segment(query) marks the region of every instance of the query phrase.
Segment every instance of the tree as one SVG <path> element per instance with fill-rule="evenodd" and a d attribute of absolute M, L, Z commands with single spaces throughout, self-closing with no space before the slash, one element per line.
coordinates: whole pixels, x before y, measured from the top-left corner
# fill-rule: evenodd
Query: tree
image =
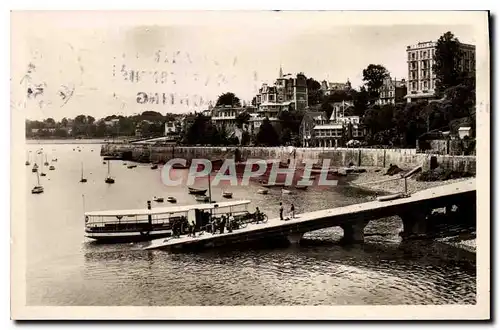
<path fill-rule="evenodd" d="M 89 115 L 86 118 L 86 123 L 90 125 L 91 125 L 95 122 L 95 118 Z"/>
<path fill-rule="evenodd" d="M 46 126 L 51 128 L 55 126 L 55 120 L 52 118 L 48 118 L 44 120 L 44 121 L 46 125 Z"/>
<path fill-rule="evenodd" d="M 250 119 L 250 115 L 248 112 L 244 111 L 239 114 L 238 115 L 236 118 L 236 126 L 240 129 L 244 127 L 242 126 L 248 124 Z"/>
<path fill-rule="evenodd" d="M 307 86 L 308 98 L 308 105 L 310 106 L 318 104 L 320 104 L 323 98 L 323 93 L 321 89 L 321 84 L 317 81 L 312 78 L 308 78 L 306 81 Z"/>
<path fill-rule="evenodd" d="M 216 106 L 220 106 L 225 105 L 240 107 L 241 105 L 240 99 L 233 93 L 231 92 L 226 92 L 218 97 L 216 104 Z"/>
<path fill-rule="evenodd" d="M 382 86 L 385 79 L 389 77 L 389 73 L 385 67 L 381 65 L 370 64 L 367 68 L 363 70 L 363 81 L 365 81 L 365 85 L 367 86 L 368 92 L 377 92 Z"/>
<path fill-rule="evenodd" d="M 367 109 L 369 101 L 369 97 L 368 92 L 364 86 L 362 86 L 359 92 L 354 90 L 351 93 L 353 101 L 354 109 L 354 114 L 361 117 L 364 116 L 365 112 Z"/>
<path fill-rule="evenodd" d="M 256 136 L 256 140 L 257 144 L 267 146 L 275 146 L 279 145 L 279 137 L 276 131 L 270 122 L 268 118 L 265 118 L 262 123 Z"/>
<path fill-rule="evenodd" d="M 460 49 L 460 42 L 451 32 L 447 32 L 438 39 L 435 51 L 434 60 L 433 71 L 436 75 L 436 95 L 441 96 L 446 89 L 461 84 L 460 80 L 461 76 L 460 71 L 460 62 L 462 55 Z"/>
<path fill-rule="evenodd" d="M 254 97 L 253 97 L 251 102 L 252 106 L 256 106 L 257 104 L 257 99 L 255 95 Z"/>
<path fill-rule="evenodd" d="M 331 103 L 324 102 L 321 106 L 321 110 L 326 113 L 325 114 L 328 121 L 331 117 L 333 112 L 333 105 L 332 107 Z"/>
<path fill-rule="evenodd" d="M 98 122 L 96 129 L 96 137 L 105 137 L 107 132 L 107 127 L 105 123 L 102 120 Z"/>
<path fill-rule="evenodd" d="M 68 125 L 68 119 L 65 117 L 64 116 L 61 120 L 61 123 L 62 127 L 67 127 Z"/>
<path fill-rule="evenodd" d="M 280 139 L 282 143 L 291 142 L 292 137 L 298 135 L 300 130 L 300 126 L 304 115 L 303 113 L 295 110 L 290 111 L 281 111 L 278 116 L 281 124 L 281 134 Z"/>
<path fill-rule="evenodd" d="M 207 119 L 204 115 L 200 113 L 196 115 L 196 116 L 192 125 L 188 127 L 187 132 L 185 138 L 187 144 L 207 144 L 212 141 L 208 140 L 213 138 L 215 128 L 209 123 Z"/>

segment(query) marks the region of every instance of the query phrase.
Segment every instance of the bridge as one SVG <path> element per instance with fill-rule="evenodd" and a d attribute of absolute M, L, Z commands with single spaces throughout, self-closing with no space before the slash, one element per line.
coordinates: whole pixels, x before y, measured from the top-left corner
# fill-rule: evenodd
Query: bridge
<path fill-rule="evenodd" d="M 340 226 L 344 232 L 343 241 L 347 243 L 360 242 L 364 241 L 364 229 L 370 221 L 378 219 L 398 215 L 402 220 L 404 229 L 402 237 L 426 235 L 429 217 L 434 209 L 445 208 L 446 212 L 451 212 L 453 208 L 458 216 L 468 217 L 473 219 L 476 215 L 476 178 L 456 183 L 444 185 L 417 192 L 410 196 L 384 201 L 377 200 L 363 203 L 299 214 L 294 218 L 289 220 L 271 219 L 265 224 L 251 224 L 245 228 L 236 230 L 230 233 L 212 235 L 208 233 L 204 233 L 196 237 L 188 237 L 170 238 L 153 240 L 145 249 L 171 249 L 194 248 L 205 248 L 266 239 L 286 238 L 291 243 L 299 243 L 304 233 L 328 227 Z"/>

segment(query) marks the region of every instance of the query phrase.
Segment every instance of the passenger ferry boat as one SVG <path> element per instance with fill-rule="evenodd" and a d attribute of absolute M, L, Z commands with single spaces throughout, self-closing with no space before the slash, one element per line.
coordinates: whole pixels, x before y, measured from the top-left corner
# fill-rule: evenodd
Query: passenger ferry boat
<path fill-rule="evenodd" d="M 247 213 L 247 206 L 252 202 L 248 200 L 241 200 L 228 202 L 152 208 L 150 202 L 148 202 L 148 207 L 143 209 L 119 210 L 97 211 L 85 212 L 85 236 L 100 242 L 112 243 L 149 241 L 156 238 L 160 238 L 172 236 L 172 223 L 177 222 L 190 223 L 194 221 L 199 229 L 207 224 L 210 218 L 219 215 L 231 213 Z"/>

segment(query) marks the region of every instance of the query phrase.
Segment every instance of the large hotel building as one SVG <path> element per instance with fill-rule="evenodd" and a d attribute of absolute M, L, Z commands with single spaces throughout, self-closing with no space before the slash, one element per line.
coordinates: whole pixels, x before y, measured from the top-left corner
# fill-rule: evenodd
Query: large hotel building
<path fill-rule="evenodd" d="M 434 94 L 436 85 L 436 76 L 432 69 L 434 62 L 434 58 L 437 42 L 431 41 L 426 42 L 419 42 L 419 44 L 407 46 L 408 80 L 406 97 L 409 103 L 422 99 L 427 100 L 434 98 Z M 463 71 L 470 72 L 475 70 L 475 46 L 461 43 L 460 48 L 463 54 L 460 65 Z"/>

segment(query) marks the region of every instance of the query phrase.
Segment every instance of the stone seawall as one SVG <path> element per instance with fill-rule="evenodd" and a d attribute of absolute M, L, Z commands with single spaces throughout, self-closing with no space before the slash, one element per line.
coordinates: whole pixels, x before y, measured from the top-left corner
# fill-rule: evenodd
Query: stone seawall
<path fill-rule="evenodd" d="M 475 156 L 452 156 L 434 155 L 416 153 L 416 149 L 382 149 L 360 148 L 301 148 L 279 147 L 213 147 L 159 146 L 124 144 L 108 144 L 102 146 L 101 155 L 106 156 L 120 156 L 127 160 L 149 162 L 167 161 L 174 158 L 182 158 L 188 161 L 197 158 L 202 158 L 214 160 L 221 159 L 234 159 L 238 161 L 244 161 L 251 158 L 286 162 L 299 167 L 306 161 L 322 164 L 324 159 L 330 159 L 330 166 L 364 166 L 387 167 L 391 164 L 407 169 L 422 165 L 424 170 L 434 167 L 436 163 L 444 168 L 475 173 Z"/>

